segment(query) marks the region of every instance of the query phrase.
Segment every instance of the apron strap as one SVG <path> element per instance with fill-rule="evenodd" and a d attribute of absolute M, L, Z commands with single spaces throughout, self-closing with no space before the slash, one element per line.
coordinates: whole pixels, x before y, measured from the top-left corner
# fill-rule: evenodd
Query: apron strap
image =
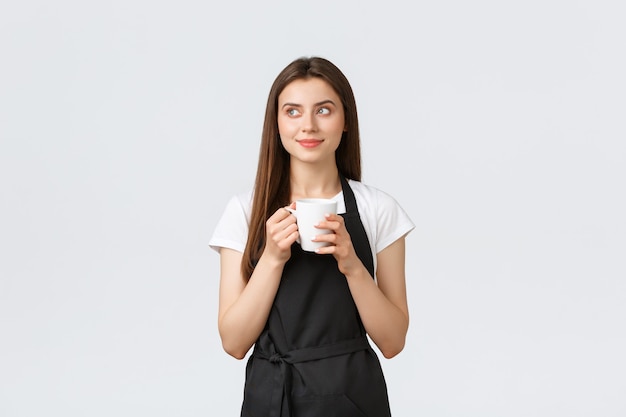
<path fill-rule="evenodd" d="M 372 279 L 375 275 L 372 249 L 367 234 L 360 218 L 355 196 L 353 191 L 345 177 L 340 175 L 346 208 L 345 220 L 347 229 L 350 234 L 355 251 L 372 277 Z"/>

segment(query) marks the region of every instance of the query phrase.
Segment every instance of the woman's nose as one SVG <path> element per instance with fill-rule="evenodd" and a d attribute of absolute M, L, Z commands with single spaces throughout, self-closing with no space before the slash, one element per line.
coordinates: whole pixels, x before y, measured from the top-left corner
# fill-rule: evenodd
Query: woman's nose
<path fill-rule="evenodd" d="M 301 119 L 302 121 L 302 131 L 307 132 L 311 131 L 315 131 L 317 130 L 317 126 L 315 116 L 313 113 L 308 113 L 304 115 L 305 116 Z"/>

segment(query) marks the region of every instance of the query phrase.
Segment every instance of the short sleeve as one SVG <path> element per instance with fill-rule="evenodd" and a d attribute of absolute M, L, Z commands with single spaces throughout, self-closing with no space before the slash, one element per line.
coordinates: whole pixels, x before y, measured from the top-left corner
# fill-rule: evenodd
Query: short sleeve
<path fill-rule="evenodd" d="M 406 235 L 416 227 L 408 215 L 394 198 L 382 191 L 377 190 L 376 229 L 376 238 L 375 249 L 377 254 L 400 238 Z"/>
<path fill-rule="evenodd" d="M 221 248 L 229 248 L 243 253 L 246 245 L 249 228 L 249 219 L 251 203 L 251 193 L 236 195 L 229 200 L 209 242 L 209 246 L 213 249 L 219 252 Z"/>

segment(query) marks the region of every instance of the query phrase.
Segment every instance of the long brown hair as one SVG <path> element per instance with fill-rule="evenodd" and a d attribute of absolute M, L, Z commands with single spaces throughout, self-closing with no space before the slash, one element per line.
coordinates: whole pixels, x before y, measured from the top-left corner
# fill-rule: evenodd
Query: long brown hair
<path fill-rule="evenodd" d="M 344 109 L 346 130 L 343 134 L 335 156 L 339 174 L 349 179 L 360 181 L 361 177 L 360 152 L 360 139 L 356 103 L 352 89 L 345 75 L 331 61 L 318 57 L 298 58 L 284 68 L 275 80 L 270 90 L 267 103 L 261 141 L 259 159 L 254 189 L 248 238 L 242 261 L 241 270 L 244 277 L 248 280 L 265 247 L 265 223 L 270 216 L 281 207 L 288 205 L 291 191 L 289 179 L 290 171 L 290 156 L 283 147 L 280 141 L 277 122 L 279 95 L 288 84 L 296 80 L 317 77 L 323 79 L 333 88 L 340 98 Z"/>

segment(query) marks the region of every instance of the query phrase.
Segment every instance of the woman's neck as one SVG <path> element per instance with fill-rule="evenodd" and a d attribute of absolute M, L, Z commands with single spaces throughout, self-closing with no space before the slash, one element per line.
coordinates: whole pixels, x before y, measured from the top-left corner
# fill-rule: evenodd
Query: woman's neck
<path fill-rule="evenodd" d="M 333 163 L 331 166 L 321 167 L 317 165 L 305 164 L 291 165 L 290 175 L 291 202 L 301 198 L 331 198 L 338 194 L 342 189 L 337 166 Z"/>

